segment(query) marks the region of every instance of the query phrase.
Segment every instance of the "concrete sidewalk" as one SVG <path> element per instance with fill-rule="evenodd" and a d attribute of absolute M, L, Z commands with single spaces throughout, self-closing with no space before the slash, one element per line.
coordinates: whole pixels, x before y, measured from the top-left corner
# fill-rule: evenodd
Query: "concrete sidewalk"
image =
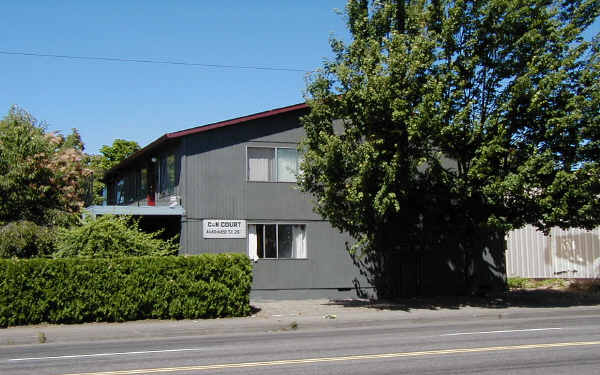
<path fill-rule="evenodd" d="M 252 305 L 257 309 L 252 316 L 240 318 L 189 320 L 148 320 L 120 323 L 92 323 L 68 325 L 41 325 L 5 328 L 0 330 L 0 346 L 48 343 L 71 343 L 97 341 L 128 340 L 142 340 L 150 338 L 184 337 L 206 335 L 231 335 L 292 330 L 309 330 L 333 328 L 350 328 L 392 325 L 397 326 L 408 326 L 418 324 L 447 324 L 452 321 L 499 319 L 515 319 L 536 316 L 541 318 L 575 314 L 600 315 L 600 305 L 588 306 L 554 307 L 428 307 L 408 308 L 404 305 L 392 304 L 372 305 L 365 301 L 357 300 L 337 300 L 317 299 L 313 300 L 269 301 L 253 301 Z"/>

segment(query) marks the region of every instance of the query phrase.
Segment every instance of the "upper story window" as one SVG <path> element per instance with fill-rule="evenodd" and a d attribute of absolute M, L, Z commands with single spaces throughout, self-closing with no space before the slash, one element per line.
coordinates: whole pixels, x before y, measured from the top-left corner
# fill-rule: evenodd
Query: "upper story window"
<path fill-rule="evenodd" d="M 138 197 L 143 198 L 148 194 L 148 172 L 147 168 L 141 168 L 139 172 L 139 176 L 140 180 L 138 192 Z"/>
<path fill-rule="evenodd" d="M 298 170 L 299 158 L 298 151 L 293 148 L 257 147 L 247 147 L 247 158 L 248 162 L 247 166 L 248 178 L 249 181 L 278 182 L 296 182 L 296 177 Z"/>
<path fill-rule="evenodd" d="M 115 184 L 115 196 L 116 204 L 124 204 L 125 202 L 125 180 L 126 179 L 122 178 Z"/>

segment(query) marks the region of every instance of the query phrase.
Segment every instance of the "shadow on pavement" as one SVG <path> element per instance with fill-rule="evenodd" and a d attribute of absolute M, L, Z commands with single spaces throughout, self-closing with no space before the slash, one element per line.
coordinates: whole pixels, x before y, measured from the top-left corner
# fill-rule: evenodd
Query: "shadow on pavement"
<path fill-rule="evenodd" d="M 583 306 L 600 305 L 600 294 L 588 294 L 575 291 L 550 289 L 517 289 L 500 294 L 486 297 L 470 296 L 449 296 L 413 298 L 390 301 L 373 301 L 362 299 L 331 300 L 323 305 L 336 305 L 346 307 L 362 307 L 383 310 L 396 310 L 409 311 L 413 309 L 428 309 L 432 310 L 443 309 L 459 309 L 463 307 L 501 308 L 516 307 L 526 307 L 537 308 Z"/>
<path fill-rule="evenodd" d="M 250 315 L 254 315 L 260 312 L 262 309 L 259 307 L 251 304 L 250 307 Z"/>

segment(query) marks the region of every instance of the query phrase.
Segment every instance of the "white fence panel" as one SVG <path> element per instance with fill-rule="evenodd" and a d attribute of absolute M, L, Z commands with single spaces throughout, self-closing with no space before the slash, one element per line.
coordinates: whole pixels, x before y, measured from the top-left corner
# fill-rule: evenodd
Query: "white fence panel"
<path fill-rule="evenodd" d="M 596 278 L 600 277 L 600 227 L 590 231 L 579 229 L 562 230 L 554 227 L 548 237 L 531 226 L 527 226 L 522 229 L 510 232 L 507 237 L 507 276 L 512 277 L 517 276 L 529 278 Z"/>

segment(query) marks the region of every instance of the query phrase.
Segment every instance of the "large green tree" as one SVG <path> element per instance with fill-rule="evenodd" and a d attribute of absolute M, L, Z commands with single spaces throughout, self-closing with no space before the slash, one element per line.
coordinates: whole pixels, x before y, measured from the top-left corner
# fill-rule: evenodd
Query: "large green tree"
<path fill-rule="evenodd" d="M 103 145 L 100 150 L 101 157 L 100 160 L 99 165 L 102 169 L 107 170 L 117 165 L 123 160 L 132 154 L 140 149 L 140 147 L 137 142 L 120 139 L 115 139 L 111 146 Z"/>
<path fill-rule="evenodd" d="M 553 226 L 592 228 L 600 223 L 600 49 L 598 36 L 592 41 L 583 41 L 582 34 L 599 14 L 600 3 L 596 0 L 551 1 L 545 0 L 416 1 L 394 0 L 384 1 L 350 0 L 346 7 L 347 23 L 352 39 L 347 43 L 333 39 L 331 43 L 335 57 L 310 77 L 306 96 L 312 112 L 303 119 L 307 135 L 304 145 L 303 173 L 298 179 L 303 190 L 314 194 L 317 212 L 357 240 L 351 252 L 366 271 L 381 297 L 394 297 L 398 292 L 390 287 L 390 278 L 398 276 L 398 265 L 390 261 L 390 254 L 429 252 L 461 253 L 464 260 L 457 271 L 464 274 L 467 289 L 477 282 L 473 263 L 489 256 L 490 249 L 508 230 L 531 224 L 546 232 Z M 505 272 L 501 267 L 492 272 Z"/>
<path fill-rule="evenodd" d="M 102 179 L 106 171 L 107 171 L 118 164 L 136 151 L 140 150 L 140 146 L 137 142 L 120 139 L 115 139 L 111 146 L 103 145 L 100 150 L 100 155 L 89 155 L 89 165 L 93 172 L 93 189 L 94 195 L 91 203 L 101 204 L 103 200 L 103 192 L 105 185 Z"/>
<path fill-rule="evenodd" d="M 76 130 L 66 138 L 58 133 L 47 132 L 44 124 L 39 122 L 27 112 L 17 107 L 12 107 L 7 116 L 0 121 L 0 223 L 25 220 L 41 225 L 49 225 L 64 224 L 64 220 L 68 220 L 71 214 L 77 213 L 83 207 L 84 183 L 89 171 L 85 166 L 82 142 Z"/>

